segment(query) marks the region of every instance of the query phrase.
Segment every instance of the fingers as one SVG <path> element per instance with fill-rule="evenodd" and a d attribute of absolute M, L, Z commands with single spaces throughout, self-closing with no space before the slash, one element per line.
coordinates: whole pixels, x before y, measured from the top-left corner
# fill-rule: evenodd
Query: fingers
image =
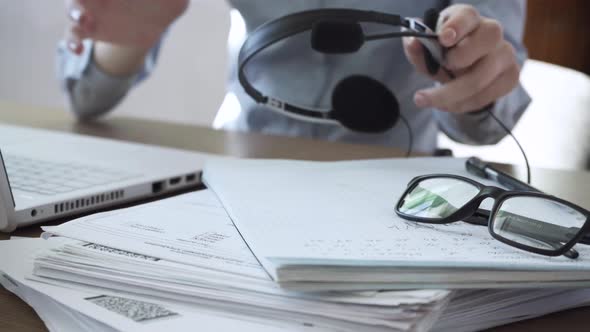
<path fill-rule="evenodd" d="M 451 70 L 458 70 L 470 67 L 487 54 L 493 51 L 503 40 L 503 30 L 501 25 L 495 20 L 484 18 L 478 28 L 461 40 L 452 48 L 447 52 L 445 66 Z"/>
<path fill-rule="evenodd" d="M 67 29 L 65 34 L 65 38 L 68 48 L 72 53 L 80 55 L 84 51 L 83 42 L 82 44 L 83 39 L 82 34 L 75 25 L 70 25 Z"/>
<path fill-rule="evenodd" d="M 407 59 L 416 69 L 419 72 L 425 75 L 431 76 L 428 71 L 425 63 L 424 54 L 424 49 L 420 41 L 413 37 L 404 37 L 403 40 L 404 51 Z M 438 81 L 443 83 L 448 81 L 451 79 L 443 71 L 439 71 L 433 78 Z"/>
<path fill-rule="evenodd" d="M 508 42 L 504 42 L 497 49 L 480 60 L 471 68 L 455 79 L 439 87 L 419 91 L 414 99 L 422 101 L 419 107 L 435 107 L 439 109 L 451 112 L 464 112 L 466 107 L 481 103 L 481 99 L 491 96 L 491 92 L 486 92 L 490 86 L 496 86 L 503 83 L 503 89 L 494 88 L 494 91 L 509 91 L 515 86 L 518 81 L 518 67 L 516 60 L 514 48 Z M 499 78 L 506 72 L 510 73 L 505 75 L 512 80 L 509 83 L 505 77 Z M 496 100 L 491 99 L 486 101 L 488 104 Z M 470 110 L 473 111 L 477 110 L 477 108 Z"/>
<path fill-rule="evenodd" d="M 478 28 L 481 22 L 481 18 L 478 11 L 473 7 L 469 5 L 453 5 L 442 11 L 440 15 L 442 24 L 440 24 L 439 31 L 440 36 L 439 41 L 444 47 L 449 48 L 454 46 Z"/>
<path fill-rule="evenodd" d="M 448 49 L 447 60 L 443 65 L 448 69 L 452 71 L 459 71 L 468 67 L 495 48 L 497 43 L 501 38 L 495 38 L 498 34 L 489 28 L 492 24 L 493 20 L 486 20 L 486 29 L 480 29 L 483 20 L 476 9 L 472 6 L 459 4 L 451 6 L 446 9 L 441 13 L 437 28 L 441 45 Z M 406 39 L 404 42 L 404 48 L 409 61 L 416 67 L 418 71 L 428 76 L 429 74 L 424 65 L 422 48 L 416 39 Z M 444 71 L 440 71 L 434 78 L 438 81 L 444 83 L 449 80 L 448 76 Z M 489 43 L 489 40 L 497 42 Z"/>
<path fill-rule="evenodd" d="M 83 45 L 82 41 L 87 38 L 90 38 L 94 27 L 94 21 L 85 6 L 86 6 L 88 1 L 84 0 L 78 0 L 74 1 L 67 1 L 66 6 L 67 15 L 70 20 L 70 24 L 66 33 L 66 40 L 69 49 L 76 54 L 81 54 L 83 51 Z"/>
<path fill-rule="evenodd" d="M 402 41 L 403 41 L 403 46 L 405 55 L 408 60 L 417 70 L 423 74 L 427 74 L 426 67 L 424 61 L 424 52 L 419 42 L 416 38 L 412 37 L 404 37 Z"/>
<path fill-rule="evenodd" d="M 67 45 L 71 52 L 77 54 L 81 54 L 83 51 L 83 46 L 82 41 L 85 37 L 85 34 L 80 23 L 83 22 L 83 14 L 82 9 L 79 5 L 77 1 L 66 1 L 66 13 L 69 19 L 70 19 L 70 23 L 66 31 L 66 39 Z"/>
<path fill-rule="evenodd" d="M 414 95 L 414 103 L 421 108 L 427 108 L 431 107 L 450 112 L 462 113 L 480 110 L 510 92 L 518 83 L 520 69 L 516 59 L 514 47 L 504 39 L 502 27 L 498 21 L 480 16 L 477 10 L 473 6 L 459 4 L 448 7 L 441 13 L 437 28 L 439 35 L 439 41 L 447 50 L 444 67 L 454 73 L 455 79 L 449 80 L 445 75 L 440 73 L 434 78 L 443 84 L 436 87 L 419 91 Z M 404 44 L 408 58 L 420 72 L 426 73 L 421 54 L 416 46 L 409 41 Z"/>
<path fill-rule="evenodd" d="M 466 113 L 483 109 L 488 105 L 507 94 L 516 86 L 518 82 L 520 69 L 515 65 L 505 71 L 489 86 L 482 91 L 471 97 L 455 105 L 450 106 L 449 109 L 456 113 Z"/>

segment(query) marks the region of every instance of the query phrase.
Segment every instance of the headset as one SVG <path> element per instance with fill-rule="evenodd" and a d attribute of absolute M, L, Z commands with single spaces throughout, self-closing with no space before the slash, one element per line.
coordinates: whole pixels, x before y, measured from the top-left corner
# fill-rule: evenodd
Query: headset
<path fill-rule="evenodd" d="M 381 12 L 347 9 L 318 9 L 291 14 L 265 23 L 251 33 L 241 48 L 238 59 L 238 77 L 241 85 L 249 96 L 258 103 L 289 117 L 309 122 L 340 125 L 353 131 L 365 133 L 382 133 L 394 127 L 400 118 L 404 123 L 409 133 L 408 156 L 412 153 L 413 135 L 410 124 L 400 112 L 399 103 L 394 93 L 380 82 L 367 76 L 355 75 L 346 78 L 339 82 L 332 93 L 331 110 L 312 109 L 295 105 L 265 94 L 257 89 L 250 83 L 246 74 L 246 66 L 256 55 L 276 43 L 301 33 L 311 31 L 311 46 L 315 51 L 325 54 L 351 54 L 360 50 L 365 42 L 403 37 L 415 37 L 422 45 L 426 67 L 430 75 L 435 75 L 442 69 L 452 80 L 456 76 L 443 66 L 447 50 L 438 43 L 438 35 L 435 33 L 440 13 L 437 9 L 429 9 L 424 13 L 423 23 L 418 20 Z M 507 126 L 498 119 L 488 107 L 484 109 L 515 142 L 523 155 L 527 171 L 527 181 L 530 185 L 531 175 L 529 161 L 523 148 Z M 396 27 L 399 31 L 375 35 L 365 35 L 361 23 L 375 23 Z"/>
<path fill-rule="evenodd" d="M 251 33 L 240 50 L 238 61 L 238 71 L 239 81 L 246 93 L 258 103 L 289 117 L 310 122 L 340 125 L 353 131 L 365 133 L 381 133 L 393 128 L 401 117 L 410 131 L 410 141 L 412 141 L 412 133 L 408 122 L 401 116 L 397 98 L 384 84 L 370 77 L 359 75 L 350 76 L 339 82 L 332 93 L 331 110 L 312 109 L 295 105 L 273 96 L 266 95 L 251 84 L 246 74 L 246 66 L 257 54 L 278 42 L 304 32 L 311 31 L 311 46 L 315 51 L 325 54 L 351 54 L 360 50 L 365 42 L 402 37 L 416 37 L 423 46 L 427 69 L 433 75 L 438 72 L 444 60 L 445 50 L 438 42 L 438 37 L 435 33 L 439 12 L 432 8 L 424 14 L 424 23 L 412 18 L 405 18 L 398 15 L 379 12 L 349 9 L 320 9 L 295 13 L 263 24 Z M 399 31 L 376 35 L 365 35 L 361 23 L 377 23 L 394 27 Z"/>

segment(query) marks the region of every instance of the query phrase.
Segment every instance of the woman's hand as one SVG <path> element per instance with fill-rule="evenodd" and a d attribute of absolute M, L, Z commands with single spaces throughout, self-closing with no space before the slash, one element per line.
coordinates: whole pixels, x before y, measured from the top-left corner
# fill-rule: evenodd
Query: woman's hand
<path fill-rule="evenodd" d="M 189 0 L 66 0 L 66 8 L 71 21 L 68 33 L 68 47 L 74 52 L 80 54 L 83 49 L 82 39 L 89 39 L 129 48 L 146 51 L 150 49 L 174 20 L 183 14 L 189 4 Z"/>
<path fill-rule="evenodd" d="M 515 88 L 519 81 L 520 69 L 513 46 L 504 39 L 503 28 L 498 21 L 480 16 L 479 12 L 472 6 L 459 4 L 451 6 L 441 12 L 438 24 L 437 31 L 441 45 L 447 48 L 446 61 L 443 66 L 452 71 L 457 78 L 451 80 L 442 70 L 433 78 L 443 84 L 436 87 L 417 91 L 414 97 L 415 104 L 422 109 L 432 107 L 445 111 L 456 113 L 463 113 L 481 110 Z M 409 61 L 421 72 L 428 75 L 423 56 L 423 50 L 420 43 L 414 38 L 404 38 L 404 48 Z"/>

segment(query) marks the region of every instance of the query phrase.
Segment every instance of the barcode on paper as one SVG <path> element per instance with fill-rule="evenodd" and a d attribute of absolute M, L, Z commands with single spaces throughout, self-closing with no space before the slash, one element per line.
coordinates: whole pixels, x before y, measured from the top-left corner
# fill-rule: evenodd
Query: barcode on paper
<path fill-rule="evenodd" d="M 86 298 L 86 300 L 112 312 L 116 313 L 136 322 L 146 322 L 157 319 L 179 315 L 157 304 L 134 300 L 120 297 L 103 295 L 101 296 Z"/>

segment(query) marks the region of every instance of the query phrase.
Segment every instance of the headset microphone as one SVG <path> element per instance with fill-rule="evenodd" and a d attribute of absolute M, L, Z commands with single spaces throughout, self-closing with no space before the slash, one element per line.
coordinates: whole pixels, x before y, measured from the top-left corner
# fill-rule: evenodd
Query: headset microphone
<path fill-rule="evenodd" d="M 311 45 L 313 49 L 321 53 L 328 54 L 337 54 L 354 53 L 360 50 L 364 43 L 364 35 L 362 27 L 358 22 L 350 21 L 320 21 L 313 25 L 311 33 Z"/>

